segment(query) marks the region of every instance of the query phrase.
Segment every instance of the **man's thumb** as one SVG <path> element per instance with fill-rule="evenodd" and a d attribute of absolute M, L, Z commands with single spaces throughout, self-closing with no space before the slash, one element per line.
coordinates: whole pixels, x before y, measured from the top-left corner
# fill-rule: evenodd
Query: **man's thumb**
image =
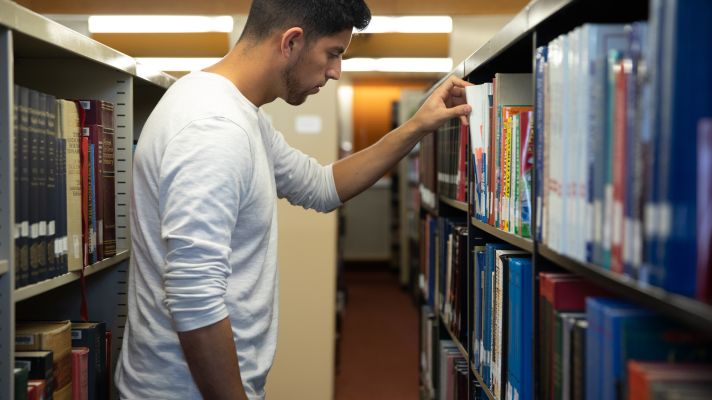
<path fill-rule="evenodd" d="M 464 117 L 462 120 L 466 123 L 470 113 L 472 110 L 471 106 L 467 104 L 463 104 L 461 105 L 455 106 L 448 109 L 451 118 Z"/>

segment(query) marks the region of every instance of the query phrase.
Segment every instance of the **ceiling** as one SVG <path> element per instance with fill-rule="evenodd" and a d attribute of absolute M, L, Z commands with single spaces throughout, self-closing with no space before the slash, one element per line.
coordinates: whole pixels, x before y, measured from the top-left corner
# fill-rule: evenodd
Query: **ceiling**
<path fill-rule="evenodd" d="M 173 15 L 184 14 L 247 14 L 251 0 L 153 0 L 149 1 L 141 0 L 82 0 L 68 1 L 46 0 L 16 0 L 16 2 L 39 13 L 54 14 L 169 14 Z M 528 0 L 366 0 L 374 15 L 480 15 L 515 14 L 527 4 Z"/>

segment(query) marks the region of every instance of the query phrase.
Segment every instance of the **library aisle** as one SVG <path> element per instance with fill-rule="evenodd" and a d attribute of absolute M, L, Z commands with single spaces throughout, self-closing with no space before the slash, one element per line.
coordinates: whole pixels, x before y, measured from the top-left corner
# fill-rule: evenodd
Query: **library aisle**
<path fill-rule="evenodd" d="M 346 269 L 347 300 L 341 340 L 339 345 L 340 359 L 337 369 L 335 388 L 335 400 L 354 400 L 358 399 L 385 400 L 418 399 L 418 319 L 417 310 L 408 294 L 400 288 L 397 276 L 385 268 L 369 267 Z"/>

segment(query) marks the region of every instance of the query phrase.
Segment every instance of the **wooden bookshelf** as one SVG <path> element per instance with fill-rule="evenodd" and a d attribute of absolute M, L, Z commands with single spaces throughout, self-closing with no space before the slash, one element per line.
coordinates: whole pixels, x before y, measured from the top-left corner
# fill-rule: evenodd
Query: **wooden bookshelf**
<path fill-rule="evenodd" d="M 469 365 L 470 365 L 470 369 L 473 375 L 478 382 L 480 386 L 482 391 L 484 392 L 488 399 L 493 400 L 497 400 L 493 393 L 491 392 L 490 388 L 486 385 L 485 384 L 483 379 L 479 373 L 474 367 L 473 363 L 470 362 Z"/>
<path fill-rule="evenodd" d="M 628 276 L 610 271 L 596 265 L 580 262 L 566 256 L 561 255 L 544 245 L 539 245 L 538 252 L 544 259 L 549 261 L 589 280 L 609 290 L 617 295 L 654 310 L 658 311 L 672 319 L 685 323 L 696 329 L 702 330 L 712 335 L 712 306 L 687 297 L 667 292 L 660 288 L 649 285 L 642 284 Z"/>
<path fill-rule="evenodd" d="M 439 199 L 440 202 L 458 210 L 462 211 L 466 213 L 468 212 L 468 204 L 465 202 L 460 201 L 452 199 L 442 196 L 440 196 Z"/>
<path fill-rule="evenodd" d="M 19 302 L 47 292 L 65 285 L 80 279 L 80 272 L 70 272 L 60 276 L 25 286 L 15 290 L 14 301 Z M 84 268 L 84 276 L 88 278 L 92 275 L 116 266 L 129 258 L 130 251 L 123 251 L 113 257 L 108 258 Z"/>
<path fill-rule="evenodd" d="M 534 253 L 534 243 L 531 239 L 523 238 L 508 232 L 503 231 L 490 225 L 476 219 L 472 217 L 471 222 L 473 226 L 489 234 L 530 253 Z"/>

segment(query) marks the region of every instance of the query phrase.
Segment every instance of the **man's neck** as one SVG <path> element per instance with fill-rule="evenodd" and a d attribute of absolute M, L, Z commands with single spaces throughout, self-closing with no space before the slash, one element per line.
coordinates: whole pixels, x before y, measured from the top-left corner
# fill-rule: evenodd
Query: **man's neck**
<path fill-rule="evenodd" d="M 270 60 L 270 56 L 266 54 L 267 46 L 253 45 L 246 44 L 241 42 L 236 45 L 224 58 L 217 63 L 205 69 L 206 72 L 216 73 L 230 80 L 245 97 L 257 107 L 274 101 L 277 97 L 275 85 L 280 76 Z"/>

